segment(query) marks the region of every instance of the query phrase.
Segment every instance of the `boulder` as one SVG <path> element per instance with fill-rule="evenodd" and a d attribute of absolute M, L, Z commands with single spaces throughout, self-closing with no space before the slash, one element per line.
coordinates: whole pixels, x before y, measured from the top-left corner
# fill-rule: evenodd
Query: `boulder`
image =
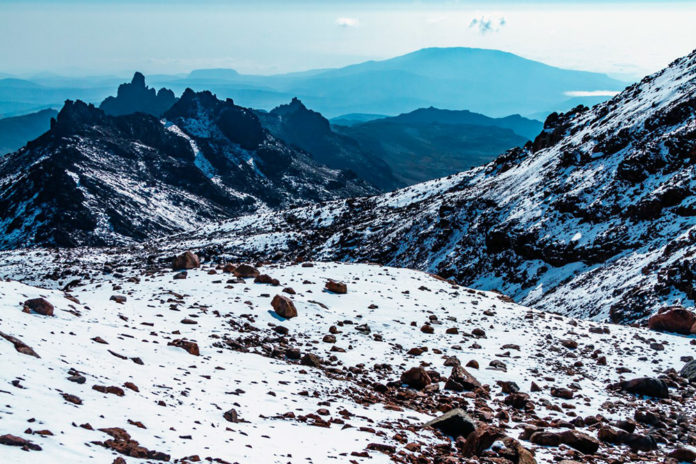
<path fill-rule="evenodd" d="M 682 377 L 692 382 L 696 382 L 696 359 L 689 362 L 681 369 L 680 374 Z"/>
<path fill-rule="evenodd" d="M 449 411 L 446 413 L 424 424 L 424 427 L 431 427 L 439 430 L 446 435 L 456 438 L 460 436 L 467 437 L 468 435 L 476 430 L 476 424 L 474 420 L 469 417 L 464 410 L 458 408 Z"/>
<path fill-rule="evenodd" d="M 334 293 L 341 294 L 346 294 L 347 292 L 347 286 L 345 283 L 332 280 L 328 280 L 325 285 L 326 290 L 327 290 Z"/>
<path fill-rule="evenodd" d="M 560 433 L 560 438 L 561 442 L 585 454 L 594 454 L 598 450 L 600 443 L 598 440 L 591 436 L 576 430 L 566 430 Z"/>
<path fill-rule="evenodd" d="M 40 446 L 35 444 L 30 441 L 20 437 L 11 434 L 8 434 L 0 436 L 0 444 L 8 446 L 13 446 L 20 447 L 25 450 L 34 450 L 39 451 L 43 449 Z"/>
<path fill-rule="evenodd" d="M 177 271 L 179 270 L 192 269 L 196 268 L 200 266 L 200 261 L 197 255 L 190 251 L 186 251 L 186 252 L 182 254 L 177 256 L 173 259 L 172 266 L 173 270 Z"/>
<path fill-rule="evenodd" d="M 675 459 L 679 462 L 696 463 L 696 451 L 686 448 L 677 448 L 668 454 L 668 457 Z"/>
<path fill-rule="evenodd" d="M 663 380 L 655 378 L 643 377 L 621 382 L 618 385 L 621 390 L 638 395 L 642 395 L 660 398 L 669 398 L 669 389 L 667 384 Z"/>
<path fill-rule="evenodd" d="M 256 278 L 260 273 L 257 268 L 247 264 L 241 264 L 232 271 L 235 276 L 242 278 Z"/>
<path fill-rule="evenodd" d="M 556 433 L 544 431 L 537 431 L 530 436 L 530 442 L 541 446 L 548 446 L 555 447 L 560 445 L 561 441 L 561 436 Z"/>
<path fill-rule="evenodd" d="M 461 449 L 461 454 L 465 457 L 479 456 L 497 440 L 504 436 L 501 430 L 489 425 L 485 425 L 478 428 L 467 436 L 464 445 Z"/>
<path fill-rule="evenodd" d="M 54 316 L 54 306 L 49 302 L 43 298 L 36 298 L 24 301 L 24 308 L 26 312 L 33 312 L 41 315 L 48 316 Z"/>
<path fill-rule="evenodd" d="M 649 435 L 643 435 L 632 433 L 625 436 L 624 443 L 628 445 L 633 451 L 649 451 L 657 449 L 657 444 L 656 439 Z"/>
<path fill-rule="evenodd" d="M 401 383 L 405 384 L 414 389 L 421 390 L 432 383 L 431 378 L 423 367 L 415 367 L 406 371 L 401 375 L 400 379 Z"/>
<path fill-rule="evenodd" d="M 181 348 L 188 352 L 190 354 L 195 356 L 199 356 L 200 352 L 197 343 L 181 339 L 176 339 L 168 343 L 168 346 L 173 346 Z"/>
<path fill-rule="evenodd" d="M 680 306 L 673 306 L 660 309 L 658 313 L 652 316 L 648 321 L 648 327 L 653 330 L 667 332 L 673 332 L 688 335 L 692 333 L 692 328 L 696 322 L 696 314 Z"/>
<path fill-rule="evenodd" d="M 445 385 L 445 389 L 456 391 L 465 391 L 463 390 L 471 391 L 481 386 L 480 382 L 463 367 L 461 365 L 457 365 L 452 368 L 450 376 Z"/>
<path fill-rule="evenodd" d="M 236 410 L 234 409 L 230 409 L 223 414 L 223 418 L 227 421 L 230 422 L 235 423 L 239 422 L 238 414 Z"/>
<path fill-rule="evenodd" d="M 293 302 L 287 297 L 280 295 L 276 295 L 272 300 L 271 304 L 275 312 L 280 316 L 284 318 L 289 319 L 297 316 L 298 314 Z"/>

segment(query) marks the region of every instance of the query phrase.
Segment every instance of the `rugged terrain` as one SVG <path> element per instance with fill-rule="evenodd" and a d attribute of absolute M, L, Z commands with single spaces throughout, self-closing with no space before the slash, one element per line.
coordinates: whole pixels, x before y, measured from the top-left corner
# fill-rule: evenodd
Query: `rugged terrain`
<path fill-rule="evenodd" d="M 261 111 L 256 112 L 262 125 L 276 137 L 311 154 L 316 161 L 331 168 L 338 169 L 350 170 L 358 176 L 383 191 L 389 191 L 405 185 L 397 180 L 389 166 L 380 156 L 382 154 L 363 149 L 357 141 L 333 130 L 328 120 L 319 113 L 309 109 L 299 100 L 295 98 L 288 104 L 278 106 L 269 112 Z"/>
<path fill-rule="evenodd" d="M 0 249 L 33 246 L 113 245 L 194 228 L 205 222 L 270 208 L 285 208 L 300 204 L 376 193 L 376 189 L 356 179 L 354 174 L 330 169 L 313 161 L 307 153 L 288 146 L 265 130 L 251 110 L 235 105 L 231 100 L 221 101 L 209 92 L 195 93 L 189 89 L 161 120 L 143 113 L 113 117 L 94 107 L 79 101 L 66 103 L 49 131 L 20 150 L 0 158 Z"/>
<path fill-rule="evenodd" d="M 28 141 L 36 138 L 45 132 L 50 128 L 50 120 L 58 114 L 56 110 L 50 109 L 46 109 L 37 112 L 8 118 L 0 119 L 0 156 L 17 150 L 25 145 Z"/>
<path fill-rule="evenodd" d="M 451 175 L 489 162 L 508 149 L 523 145 L 538 135 L 542 128 L 541 122 L 523 118 L 517 115 L 500 118 L 491 118 L 467 111 L 455 111 L 432 108 L 423 108 L 406 114 L 353 124 L 349 127 L 334 125 L 334 131 L 355 140 L 361 149 L 383 160 L 390 167 L 393 174 L 404 185 L 409 185 Z"/>
<path fill-rule="evenodd" d="M 696 251 L 694 163 L 696 152 L 696 52 L 632 86 L 604 104 L 548 117 L 543 133 L 524 147 L 510 150 L 485 166 L 376 197 L 347 200 L 274 214 L 261 214 L 210 227 L 179 237 L 191 247 L 224 257 L 301 257 L 328 260 L 367 261 L 426 270 L 476 288 L 502 291 L 523 304 L 578 317 L 626 322 L 637 321 L 672 303 L 693 306 L 696 290 L 694 255 Z"/>
<path fill-rule="evenodd" d="M 255 266 L 206 261 L 189 254 L 175 259 L 146 259 L 127 250 L 73 249 L 62 257 L 68 270 L 69 255 L 82 253 L 101 266 L 60 276 L 42 276 L 31 286 L 14 280 L 0 281 L 0 398 L 0 454 L 6 462 L 215 462 L 219 463 L 360 462 L 533 464 L 559 462 L 673 462 L 694 460 L 694 387 L 676 372 L 693 356 L 693 339 L 635 328 L 578 321 L 519 306 L 499 294 L 468 289 L 421 272 L 365 264 L 305 263 Z M 20 268 L 4 258 L 2 277 L 26 280 Z M 25 250 L 27 260 L 51 257 L 47 250 Z M 456 418 L 425 426 L 448 411 Z"/>

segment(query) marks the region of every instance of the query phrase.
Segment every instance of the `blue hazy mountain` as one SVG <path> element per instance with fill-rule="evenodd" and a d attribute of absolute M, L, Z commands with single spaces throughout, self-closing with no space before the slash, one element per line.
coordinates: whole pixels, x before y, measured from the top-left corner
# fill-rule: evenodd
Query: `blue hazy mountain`
<path fill-rule="evenodd" d="M 49 130 L 51 118 L 55 117 L 59 113 L 53 109 L 46 109 L 37 112 L 19 116 L 0 119 L 0 156 L 17 150 L 23 146 L 29 141 L 38 137 Z"/>
<path fill-rule="evenodd" d="M 428 48 L 390 59 L 366 62 L 335 69 L 321 69 L 266 76 L 241 74 L 232 69 L 197 69 L 186 75 L 158 75 L 147 78 L 153 87 L 167 87 L 179 95 L 188 87 L 198 90 L 209 90 L 223 98 L 228 97 L 247 107 L 269 110 L 298 97 L 309 107 L 329 118 L 351 113 L 398 114 L 432 106 L 445 109 L 460 110 L 464 109 L 497 117 L 513 114 L 530 115 L 541 118 L 553 111 L 563 111 L 571 98 L 567 92 L 619 91 L 625 84 L 604 74 L 558 68 L 502 51 L 470 48 Z M 123 81 L 123 77 L 105 76 L 84 77 L 77 79 L 50 75 L 36 77 L 29 80 L 0 79 L 0 116 L 15 115 L 49 107 L 60 107 L 65 99 L 79 99 L 97 104 L 110 95 L 114 86 Z M 592 97 L 590 104 L 605 99 Z"/>
<path fill-rule="evenodd" d="M 243 105 L 268 109 L 295 95 L 306 104 L 328 117 L 351 113 L 398 114 L 429 106 L 448 109 L 465 109 L 494 116 L 521 114 L 548 113 L 569 100 L 568 91 L 619 91 L 626 84 L 604 74 L 558 68 L 502 51 L 470 48 L 428 48 L 387 60 L 366 62 L 336 69 L 268 76 L 250 76 L 216 69 L 195 71 L 178 85 L 196 87 L 213 84 L 212 90 L 221 95 L 232 94 Z M 177 90 L 175 81 L 166 84 Z"/>
<path fill-rule="evenodd" d="M 403 184 L 412 184 L 450 175 L 490 161 L 506 150 L 523 145 L 537 136 L 544 126 L 541 122 L 514 115 L 501 118 L 492 118 L 468 111 L 443 110 L 430 107 L 393 117 L 377 119 L 348 126 L 334 125 L 334 131 L 356 141 L 362 150 L 382 159 L 390 168 L 394 176 Z"/>

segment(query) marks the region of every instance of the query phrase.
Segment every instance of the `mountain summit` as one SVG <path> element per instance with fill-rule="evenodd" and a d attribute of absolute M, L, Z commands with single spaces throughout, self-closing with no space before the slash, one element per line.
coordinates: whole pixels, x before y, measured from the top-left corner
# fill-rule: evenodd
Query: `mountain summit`
<path fill-rule="evenodd" d="M 159 117 L 173 105 L 177 100 L 173 91 L 163 88 L 158 91 L 152 88 L 147 87 L 145 83 L 145 78 L 143 74 L 136 71 L 130 83 L 121 84 L 118 88 L 117 97 L 108 97 L 101 103 L 100 107 L 107 115 L 118 116 L 140 112 Z"/>

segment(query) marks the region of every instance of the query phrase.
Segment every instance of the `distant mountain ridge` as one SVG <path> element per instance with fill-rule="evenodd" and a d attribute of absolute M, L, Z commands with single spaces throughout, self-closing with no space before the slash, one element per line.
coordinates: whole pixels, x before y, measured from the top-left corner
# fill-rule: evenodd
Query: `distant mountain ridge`
<path fill-rule="evenodd" d="M 270 110 L 297 97 L 309 107 L 329 118 L 352 113 L 365 113 L 394 115 L 432 106 L 439 108 L 458 110 L 465 109 L 495 117 L 513 114 L 530 115 L 541 118 L 553 111 L 566 111 L 571 98 L 565 92 L 578 91 L 620 91 L 626 84 L 603 74 L 562 69 L 500 51 L 458 47 L 421 49 L 395 58 L 361 63 L 335 69 L 321 69 L 274 75 L 244 75 L 232 69 L 197 69 L 186 75 L 150 75 L 150 85 L 168 88 L 179 94 L 187 88 L 211 91 L 222 98 L 231 97 L 242 106 Z M 53 76 L 38 76 L 32 81 L 0 80 L 0 114 L 14 115 L 52 106 L 59 107 L 65 99 L 80 99 L 97 104 L 107 97 L 123 78 L 98 76 L 92 78 L 70 79 Z M 597 103 L 597 97 L 572 98 L 576 104 Z"/>
<path fill-rule="evenodd" d="M 377 119 L 345 126 L 335 125 L 334 130 L 357 141 L 365 152 L 371 153 L 385 161 L 402 184 L 408 185 L 454 174 L 489 162 L 503 152 L 511 148 L 522 146 L 541 131 L 543 123 L 516 115 L 503 118 L 492 118 L 468 111 L 442 110 L 430 107 L 397 116 Z"/>
<path fill-rule="evenodd" d="M 26 144 L 29 140 L 33 140 L 45 132 L 50 128 L 50 121 L 59 113 L 53 109 L 46 109 L 37 112 L 15 117 L 0 119 L 0 156 L 17 150 Z"/>
<path fill-rule="evenodd" d="M 212 88 L 223 95 L 238 90 L 241 101 L 247 106 L 269 109 L 295 96 L 301 99 L 305 104 L 328 117 L 351 113 L 397 114 L 432 106 L 448 109 L 463 109 L 494 116 L 503 116 L 511 114 L 529 114 L 549 111 L 570 99 L 566 92 L 577 91 L 619 91 L 626 84 L 603 74 L 562 69 L 497 50 L 454 47 L 423 49 L 390 59 L 360 63 L 341 68 L 271 76 L 254 76 L 235 73 L 225 82 L 219 80 Z M 198 70 L 178 84 L 197 87 L 197 76 L 202 86 L 214 84 L 209 76 L 221 76 L 221 70 Z M 166 83 L 176 86 L 175 82 Z"/>

